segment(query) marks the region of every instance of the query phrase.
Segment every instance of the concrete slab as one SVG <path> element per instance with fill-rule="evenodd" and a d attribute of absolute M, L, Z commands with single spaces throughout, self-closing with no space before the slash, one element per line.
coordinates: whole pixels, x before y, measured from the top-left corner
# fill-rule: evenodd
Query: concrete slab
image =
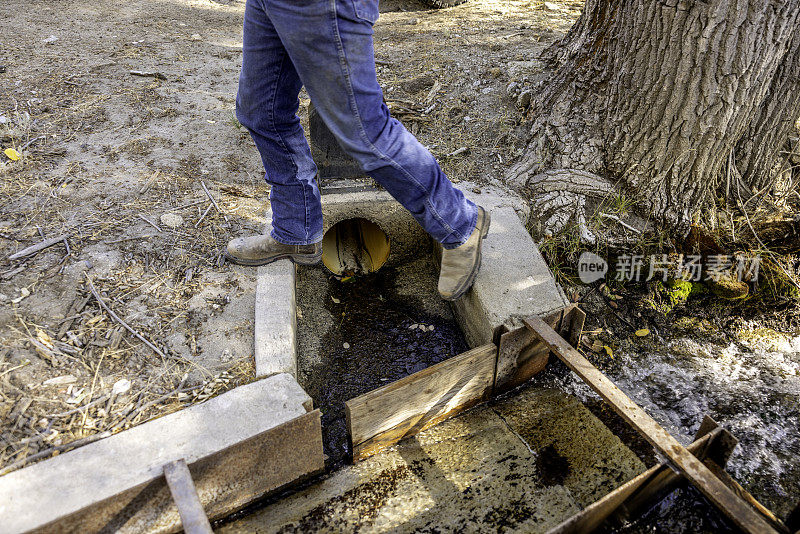
<path fill-rule="evenodd" d="M 555 389 L 525 388 L 516 395 L 497 404 L 494 408 L 515 432 L 520 435 L 537 455 L 537 460 L 545 477 L 568 488 L 580 506 L 585 507 L 645 470 L 645 466 L 633 452 L 629 449 L 581 403 L 573 397 Z"/>
<path fill-rule="evenodd" d="M 232 533 L 243 532 L 487 532 L 508 531 L 545 532 L 580 509 L 580 505 L 600 495 L 620 477 L 634 476 L 645 469 L 633 454 L 620 443 L 603 424 L 575 399 L 561 392 L 529 387 L 494 406 L 484 405 L 421 433 L 356 465 L 343 467 L 330 477 L 221 528 L 218 532 Z M 589 439 L 575 439 L 569 448 L 574 427 Z M 546 447 L 554 443 L 558 457 Z M 527 419 L 526 412 L 536 414 Z"/>
<path fill-rule="evenodd" d="M 296 268 L 290 260 L 280 260 L 271 264 L 259 267 L 257 271 L 257 282 L 255 304 L 254 353 L 255 359 L 256 377 L 263 377 L 278 373 L 287 373 L 293 376 L 297 374 L 296 357 L 296 301 L 295 296 Z"/>
<path fill-rule="evenodd" d="M 180 521 L 163 476 L 163 465 L 183 457 L 190 466 L 201 501 L 210 517 L 228 514 L 256 497 L 324 468 L 318 411 L 307 413 L 305 406 L 310 399 L 289 374 L 280 374 L 235 389 L 205 402 L 143 424 L 105 439 L 0 477 L 0 524 L 4 533 L 36 531 L 47 532 L 173 532 L 180 529 Z"/>
<path fill-rule="evenodd" d="M 486 343 L 499 341 L 499 335 L 520 325 L 518 319 L 533 314 L 544 316 L 568 306 L 568 301 L 520 218 L 523 213 L 517 198 L 488 191 L 477 194 L 466 184 L 458 184 L 467 197 L 491 212 L 492 220 L 489 233 L 483 244 L 483 256 L 482 265 L 471 291 L 453 304 L 460 324 L 471 346 L 479 346 Z"/>

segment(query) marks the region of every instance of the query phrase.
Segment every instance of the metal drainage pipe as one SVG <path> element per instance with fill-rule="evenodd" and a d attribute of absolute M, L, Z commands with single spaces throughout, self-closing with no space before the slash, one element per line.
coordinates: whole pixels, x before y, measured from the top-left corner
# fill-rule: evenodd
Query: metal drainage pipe
<path fill-rule="evenodd" d="M 387 262 L 390 250 L 390 240 L 382 228 L 372 221 L 361 217 L 342 220 L 336 223 L 325 232 L 322 242 L 322 260 L 324 264 L 333 274 L 341 276 L 349 276 L 372 273 L 376 271 Z"/>

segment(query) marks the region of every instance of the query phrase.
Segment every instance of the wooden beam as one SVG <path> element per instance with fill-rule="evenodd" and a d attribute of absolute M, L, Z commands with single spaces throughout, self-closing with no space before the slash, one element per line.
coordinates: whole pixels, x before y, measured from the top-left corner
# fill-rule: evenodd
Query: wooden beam
<path fill-rule="evenodd" d="M 500 337 L 494 389 L 494 395 L 514 388 L 522 384 L 543 370 L 546 366 L 549 359 L 550 348 L 526 327 L 523 326 L 517 329 L 504 333 Z M 560 310 L 545 317 L 544 320 L 555 329 L 560 328 L 564 311 Z"/>
<path fill-rule="evenodd" d="M 164 464 L 164 474 L 173 499 L 178 509 L 181 520 L 181 526 L 186 534 L 213 534 L 211 526 L 198 496 L 196 488 L 185 460 L 181 459 Z"/>
<path fill-rule="evenodd" d="M 684 476 L 669 467 L 653 481 L 635 492 L 617 511 L 614 515 L 624 519 L 636 516 L 673 491 L 681 484 L 686 482 Z M 698 458 L 704 460 L 708 458 L 721 458 L 725 463 L 738 442 L 727 430 L 723 428 L 706 414 L 694 438 L 694 443 L 686 448 Z M 711 440 L 703 440 L 707 436 L 711 436 Z M 661 462 L 667 467 L 667 462 Z M 693 445 L 697 443 L 702 445 Z"/>
<path fill-rule="evenodd" d="M 538 316 L 531 316 L 523 322 L 546 343 L 556 355 L 609 404 L 614 410 L 643 435 L 656 449 L 667 457 L 686 477 L 699 490 L 739 528 L 748 534 L 761 534 L 777 532 L 760 514 L 719 479 L 710 469 L 694 456 L 640 407 L 628 397 L 611 381 Z"/>
<path fill-rule="evenodd" d="M 489 398 L 493 382 L 496 361 L 497 347 L 493 344 L 488 344 L 461 354 L 392 383 L 346 402 L 345 406 L 354 462 L 366 458 L 408 436 L 412 436 Z"/>
<path fill-rule="evenodd" d="M 606 495 L 552 529 L 546 534 L 583 534 L 592 532 L 601 526 L 607 518 L 636 499 L 640 502 L 649 502 L 652 497 L 677 480 L 682 479 L 680 475 L 676 474 L 665 461 L 642 473 Z M 701 459 L 723 430 L 718 428 L 695 441 L 686 448 Z"/>

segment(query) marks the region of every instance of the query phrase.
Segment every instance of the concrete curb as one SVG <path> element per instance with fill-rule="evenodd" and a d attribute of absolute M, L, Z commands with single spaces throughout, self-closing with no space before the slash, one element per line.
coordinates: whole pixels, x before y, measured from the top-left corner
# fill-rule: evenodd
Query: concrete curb
<path fill-rule="evenodd" d="M 281 260 L 258 268 L 255 302 L 254 351 L 256 377 L 259 378 L 277 373 L 287 373 L 293 376 L 297 375 L 296 360 L 296 309 L 295 290 L 296 270 L 294 264 L 288 260 Z"/>

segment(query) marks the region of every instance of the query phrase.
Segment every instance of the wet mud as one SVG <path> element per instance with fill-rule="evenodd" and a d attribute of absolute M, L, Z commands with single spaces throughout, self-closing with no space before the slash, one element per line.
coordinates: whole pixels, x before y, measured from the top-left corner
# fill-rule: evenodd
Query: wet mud
<path fill-rule="evenodd" d="M 322 322 L 312 319 L 317 314 L 305 313 L 298 320 L 298 333 L 305 329 L 319 334 L 316 353 L 301 350 L 298 356 L 299 381 L 322 412 L 324 448 L 329 467 L 336 466 L 350 457 L 344 407 L 346 401 L 426 368 L 467 350 L 468 346 L 447 304 L 430 291 L 435 288 L 437 274 L 432 262 L 425 260 L 384 268 L 373 274 L 341 280 L 321 268 L 304 268 L 298 277 L 298 304 L 303 311 L 322 306 L 327 311 Z M 299 286 L 304 283 L 325 284 L 314 291 L 302 291 Z M 420 297 L 409 296 L 407 288 L 416 284 L 420 290 Z M 409 268 L 415 271 L 410 277 Z"/>

